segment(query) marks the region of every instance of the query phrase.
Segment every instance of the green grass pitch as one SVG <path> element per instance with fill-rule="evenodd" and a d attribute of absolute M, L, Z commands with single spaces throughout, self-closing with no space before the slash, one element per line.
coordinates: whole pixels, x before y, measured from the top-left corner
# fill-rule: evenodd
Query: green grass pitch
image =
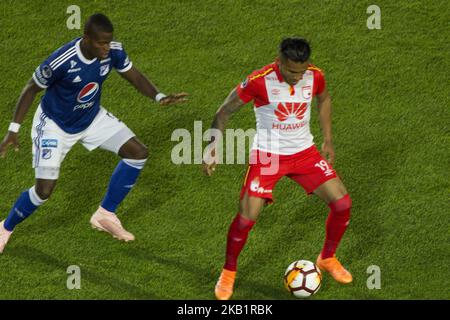
<path fill-rule="evenodd" d="M 449 54 L 448 21 L 449 3 L 444 1 L 212 1 L 4 1 L 0 2 L 1 60 L 0 130 L 6 133 L 18 96 L 34 70 L 53 50 L 81 34 L 81 30 L 68 30 L 66 8 L 73 3 L 80 6 L 83 20 L 93 12 L 104 12 L 115 25 L 115 38 L 123 43 L 135 66 L 148 75 L 165 93 L 187 91 L 191 101 L 181 106 L 160 107 L 139 94 L 114 72 L 104 86 L 102 105 L 124 121 L 149 147 L 150 159 L 136 186 L 117 212 L 123 223 L 138 239 L 133 243 L 121 243 L 90 228 L 89 219 L 101 200 L 118 159 L 115 155 L 99 150 L 90 153 L 78 144 L 68 155 L 63 165 L 57 188 L 50 201 L 16 229 L 0 260 L 0 299 L 214 299 L 213 289 L 223 263 L 227 229 L 236 212 L 240 187 L 246 165 L 221 165 L 211 179 L 204 176 L 199 165 L 173 165 L 170 151 L 177 144 L 169 139 L 176 128 L 185 128 L 193 132 L 194 121 L 203 121 L 204 131 L 210 126 L 214 113 L 231 89 L 252 71 L 269 63 L 276 57 L 278 44 L 283 37 L 295 35 L 309 39 L 313 50 L 312 61 L 325 71 L 328 87 L 333 99 L 333 131 L 337 157 L 335 166 L 353 198 L 352 220 L 337 254 L 354 276 L 354 282 L 346 286 L 339 285 L 326 275 L 321 289 L 312 299 L 450 299 L 447 282 L 450 275 L 449 246 L 449 143 Z M 282 285 L 283 274 L 288 264 L 297 259 L 314 260 L 322 247 L 327 207 L 317 197 L 307 197 L 302 189 L 284 178 L 275 189 L 275 204 L 266 208 L 252 232 L 240 260 L 234 299 L 293 299 Z M 19 194 L 34 184 L 34 173 L 31 167 L 31 122 L 37 103 L 36 99 L 20 133 L 21 150 L 0 160 L 0 218 L 4 219 Z M 228 128 L 254 128 L 255 122 L 252 107 L 248 105 L 228 123 Z M 376 3 L 381 9 L 381 30 L 368 30 L 366 7 Z M 66 289 L 67 269 L 71 264 L 81 267 L 81 290 Z M 366 268 L 375 264 L 381 268 L 381 289 L 368 290 Z M 311 115 L 316 144 L 321 143 L 317 111 Z"/>

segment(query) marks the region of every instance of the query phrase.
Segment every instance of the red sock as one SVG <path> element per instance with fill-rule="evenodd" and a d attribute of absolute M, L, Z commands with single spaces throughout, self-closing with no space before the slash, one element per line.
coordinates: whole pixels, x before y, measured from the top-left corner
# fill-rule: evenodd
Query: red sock
<path fill-rule="evenodd" d="M 255 221 L 246 218 L 242 216 L 238 213 L 231 224 L 229 229 L 227 243 L 226 256 L 226 260 L 224 268 L 231 271 L 236 271 L 237 267 L 237 261 L 238 257 L 244 246 L 247 240 L 248 234 L 251 229 L 255 223 Z"/>
<path fill-rule="evenodd" d="M 332 257 L 334 255 L 343 235 L 345 232 L 349 222 L 350 218 L 350 213 L 352 202 L 350 196 L 347 194 L 342 198 L 332 203 L 329 203 L 330 212 L 326 222 L 326 237 L 323 249 L 321 253 L 322 258 L 324 259 Z"/>

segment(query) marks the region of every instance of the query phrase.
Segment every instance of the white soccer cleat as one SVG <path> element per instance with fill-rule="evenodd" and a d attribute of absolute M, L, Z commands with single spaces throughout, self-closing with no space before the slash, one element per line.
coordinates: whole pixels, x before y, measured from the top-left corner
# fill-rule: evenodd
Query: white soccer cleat
<path fill-rule="evenodd" d="M 134 235 L 124 229 L 119 219 L 114 213 L 110 212 L 100 206 L 95 213 L 91 217 L 90 221 L 92 228 L 109 233 L 115 238 L 119 240 L 122 240 L 126 242 L 135 240 Z"/>
<path fill-rule="evenodd" d="M 9 231 L 4 228 L 4 224 L 5 220 L 4 220 L 0 222 L 0 253 L 3 253 L 5 247 L 7 243 L 13 232 L 11 231 Z"/>

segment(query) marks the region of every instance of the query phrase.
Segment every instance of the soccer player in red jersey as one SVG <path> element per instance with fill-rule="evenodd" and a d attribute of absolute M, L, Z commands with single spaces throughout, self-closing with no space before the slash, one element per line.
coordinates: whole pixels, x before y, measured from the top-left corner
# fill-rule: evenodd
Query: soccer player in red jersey
<path fill-rule="evenodd" d="M 287 176 L 302 186 L 308 194 L 315 194 L 329 205 L 330 210 L 326 224 L 326 238 L 321 252 L 317 258 L 316 264 L 323 271 L 329 272 L 334 279 L 341 283 L 350 283 L 353 277 L 341 264 L 334 255 L 349 222 L 352 202 L 345 187 L 332 166 L 335 156 L 332 140 L 331 98 L 327 90 L 323 72 L 309 62 L 311 51 L 308 41 L 298 38 L 286 38 L 281 43 L 276 61 L 253 73 L 232 91 L 218 110 L 211 127 L 219 130 L 223 133 L 226 123 L 230 116 L 248 102 L 253 101 L 257 125 L 257 129 L 252 148 L 249 165 L 241 192 L 239 211 L 229 227 L 226 251 L 226 261 L 215 289 L 216 299 L 227 300 L 232 296 L 237 267 L 237 259 L 245 244 L 249 234 L 265 204 L 273 202 L 272 191 L 276 184 L 283 176 Z M 324 139 L 320 153 L 314 144 L 309 124 L 313 96 L 317 98 L 321 126 Z M 215 145 L 216 141 L 213 137 L 210 144 L 212 157 L 203 164 L 204 172 L 210 176 L 213 172 L 217 163 Z"/>

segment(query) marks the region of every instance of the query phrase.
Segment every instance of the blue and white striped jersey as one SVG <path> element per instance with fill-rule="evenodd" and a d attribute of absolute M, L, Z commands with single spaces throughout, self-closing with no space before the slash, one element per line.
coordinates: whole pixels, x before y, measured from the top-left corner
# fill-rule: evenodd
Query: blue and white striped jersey
<path fill-rule="evenodd" d="M 132 67 L 132 63 L 129 59 L 120 42 L 111 42 L 109 55 L 106 59 L 100 60 L 96 58 L 89 60 L 83 55 L 80 49 L 81 38 L 77 38 L 58 49 L 47 58 L 33 73 L 33 79 L 38 86 L 47 90 L 41 100 L 41 106 L 45 114 L 55 122 L 64 131 L 71 134 L 78 133 L 86 129 L 92 122 L 99 111 L 102 85 L 113 67 L 119 72 L 126 72 Z"/>

